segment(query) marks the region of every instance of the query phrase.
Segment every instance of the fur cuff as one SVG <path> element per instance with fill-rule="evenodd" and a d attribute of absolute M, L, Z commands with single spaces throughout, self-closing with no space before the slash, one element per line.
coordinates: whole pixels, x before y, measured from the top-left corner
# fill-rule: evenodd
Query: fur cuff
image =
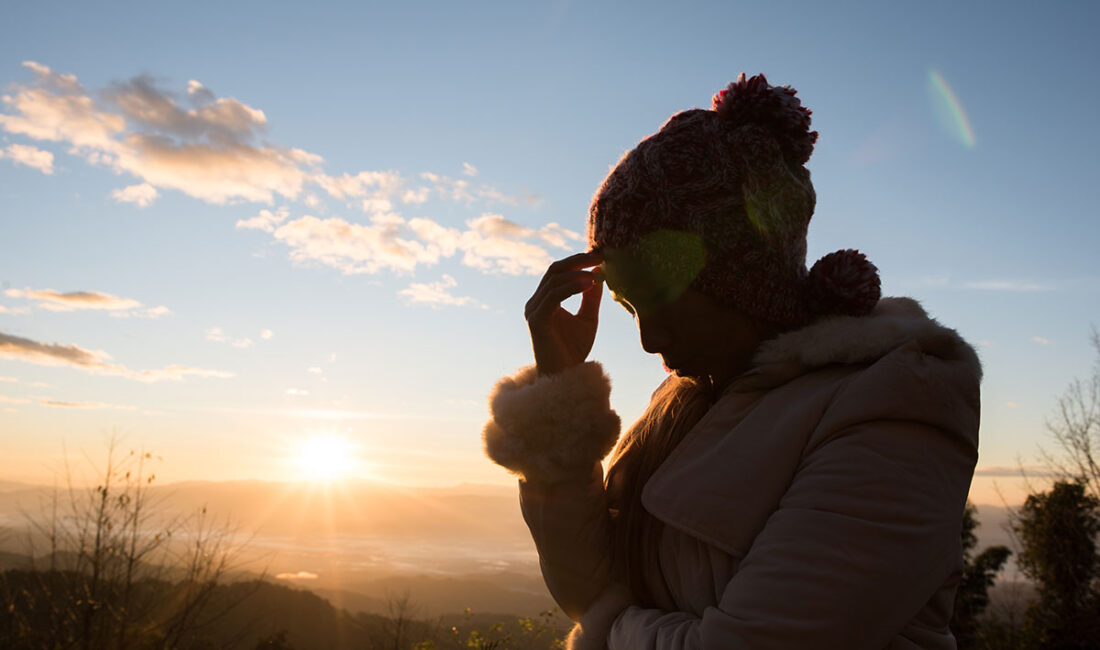
<path fill-rule="evenodd" d="M 587 477 L 593 466 L 611 451 L 619 435 L 620 418 L 610 407 L 610 381 L 598 362 L 590 361 L 549 376 L 538 377 L 535 366 L 529 366 L 498 382 L 489 398 L 491 418 L 484 428 L 483 437 L 486 453 L 495 462 L 528 480 L 557 482 L 580 474 Z"/>
<path fill-rule="evenodd" d="M 629 590 L 624 585 L 614 584 L 605 590 L 589 607 L 585 613 L 572 629 L 566 640 L 566 650 L 607 650 L 608 638 L 612 626 L 619 615 L 633 603 Z"/>

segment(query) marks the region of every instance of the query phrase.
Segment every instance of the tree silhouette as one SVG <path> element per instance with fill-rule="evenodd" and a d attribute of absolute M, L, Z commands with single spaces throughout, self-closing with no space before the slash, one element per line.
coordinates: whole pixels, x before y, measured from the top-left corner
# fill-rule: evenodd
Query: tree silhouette
<path fill-rule="evenodd" d="M 975 532 L 978 522 L 976 517 L 977 507 L 968 502 L 963 514 L 962 534 L 963 570 L 956 596 L 951 627 L 960 650 L 986 647 L 982 639 L 980 618 L 989 604 L 988 590 L 993 584 L 1011 553 L 1010 549 L 1004 546 L 993 546 L 985 549 L 975 557 L 973 552 L 977 544 L 977 538 Z"/>
<path fill-rule="evenodd" d="M 1046 429 L 1057 445 L 1057 451 L 1041 450 L 1042 459 L 1047 468 L 1059 478 L 1066 481 L 1081 480 L 1092 497 L 1100 500 L 1100 415 L 1100 331 L 1093 327 L 1091 341 L 1096 353 L 1091 375 L 1086 379 L 1075 379 L 1060 398 L 1054 414 L 1046 423 Z"/>
<path fill-rule="evenodd" d="M 1030 495 L 1018 514 L 1014 527 L 1022 547 L 1017 559 L 1022 571 L 1036 582 L 1040 598 L 1027 611 L 1026 635 L 1036 647 L 1058 650 L 1082 650 L 1100 648 L 1100 558 L 1097 551 L 1097 537 L 1100 532 L 1100 500 L 1089 493 L 1084 480 L 1072 481 L 1057 481 L 1049 491 Z"/>

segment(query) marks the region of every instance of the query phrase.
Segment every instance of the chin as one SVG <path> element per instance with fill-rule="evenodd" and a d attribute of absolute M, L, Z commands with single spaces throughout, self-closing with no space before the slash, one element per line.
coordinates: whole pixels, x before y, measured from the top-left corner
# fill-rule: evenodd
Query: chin
<path fill-rule="evenodd" d="M 679 367 L 667 368 L 669 372 L 679 377 L 684 378 L 700 379 L 705 378 L 706 373 L 690 367 Z"/>

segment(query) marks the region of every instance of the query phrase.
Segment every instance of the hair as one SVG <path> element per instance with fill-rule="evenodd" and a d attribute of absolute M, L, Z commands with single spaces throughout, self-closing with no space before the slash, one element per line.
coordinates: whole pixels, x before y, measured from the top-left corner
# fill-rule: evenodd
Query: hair
<path fill-rule="evenodd" d="M 646 568 L 658 565 L 657 551 L 664 524 L 646 511 L 641 502 L 642 489 L 656 470 L 716 401 L 717 391 L 710 380 L 670 375 L 656 390 L 645 413 L 631 427 L 621 439 L 612 456 L 606 482 L 612 513 L 612 559 L 616 578 L 629 587 L 635 600 L 644 606 L 653 607 L 658 605 L 654 587 L 645 580 Z"/>

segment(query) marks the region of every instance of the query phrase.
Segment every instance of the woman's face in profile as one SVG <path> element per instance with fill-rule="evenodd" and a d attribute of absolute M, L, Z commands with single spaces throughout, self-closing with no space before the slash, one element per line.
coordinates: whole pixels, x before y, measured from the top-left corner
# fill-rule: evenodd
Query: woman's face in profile
<path fill-rule="evenodd" d="M 681 376 L 701 378 L 708 377 L 720 382 L 750 368 L 753 354 L 766 335 L 755 321 L 739 311 L 722 305 L 690 286 L 706 260 L 689 246 L 662 252 L 661 259 L 636 248 L 629 251 L 605 250 L 601 271 L 615 301 L 622 305 L 634 319 L 639 329 L 642 348 L 647 352 L 661 355 L 665 367 Z"/>

